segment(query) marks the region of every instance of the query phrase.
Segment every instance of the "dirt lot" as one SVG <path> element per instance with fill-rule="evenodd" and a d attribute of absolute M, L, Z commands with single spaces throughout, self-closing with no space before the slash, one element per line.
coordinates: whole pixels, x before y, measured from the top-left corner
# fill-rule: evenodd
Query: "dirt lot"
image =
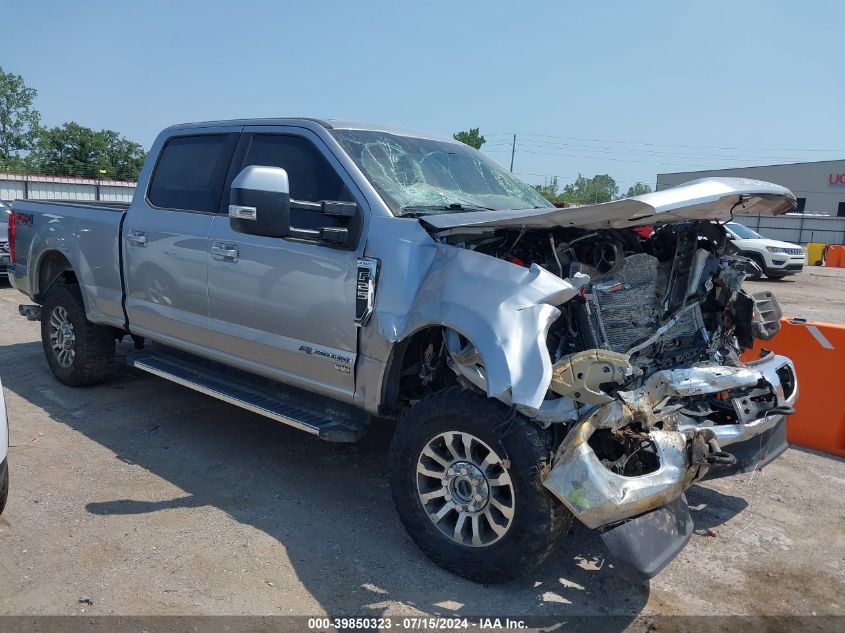
<path fill-rule="evenodd" d="M 666 570 L 648 584 L 633 584 L 607 561 L 598 535 L 576 525 L 567 543 L 537 573 L 504 586 L 484 587 L 450 575 L 425 559 L 402 530 L 389 498 L 386 458 L 391 428 L 381 424 L 358 445 L 335 446 L 156 378 L 126 369 L 105 385 L 73 390 L 54 382 L 41 353 L 38 324 L 22 320 L 15 309 L 23 296 L 0 284 L 0 368 L 11 425 L 11 496 L 0 526 L 0 614 L 392 614 L 540 615 L 621 614 L 845 614 L 845 460 L 794 448 L 761 472 L 692 488 L 687 492 L 697 529 L 690 544 Z M 810 269 L 789 280 L 752 284 L 777 290 L 786 314 L 845 323 L 845 276 L 842 271 Z"/>
<path fill-rule="evenodd" d="M 807 267 L 799 274 L 779 280 L 765 280 L 757 282 L 745 282 L 750 291 L 771 290 L 776 296 L 783 310 L 784 316 L 804 318 L 811 321 L 845 324 L 845 269 L 814 267 Z"/>

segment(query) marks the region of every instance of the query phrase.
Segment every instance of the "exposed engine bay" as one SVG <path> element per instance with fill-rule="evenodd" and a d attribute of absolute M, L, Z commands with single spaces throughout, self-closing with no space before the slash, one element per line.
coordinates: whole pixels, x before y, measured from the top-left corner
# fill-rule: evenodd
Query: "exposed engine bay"
<path fill-rule="evenodd" d="M 739 355 L 753 344 L 754 337 L 767 340 L 778 331 L 781 313 L 771 293 L 748 294 L 741 284 L 753 263 L 743 257 L 725 254 L 726 232 L 717 222 L 697 221 L 643 229 L 617 229 L 586 231 L 578 229 L 534 230 L 502 230 L 467 241 L 450 240 L 457 245 L 523 266 L 538 265 L 564 279 L 581 279 L 581 295 L 558 307 L 562 315 L 551 325 L 546 346 L 556 369 L 548 397 L 567 396 L 584 405 L 596 405 L 611 401 L 613 394 L 641 385 L 657 371 L 703 363 L 739 367 Z M 710 395 L 684 404 L 689 414 L 719 423 L 731 423 L 765 407 L 760 402 L 773 399 L 773 394 L 749 393 L 750 405 L 738 410 L 732 403 Z M 453 358 L 466 365 L 466 356 L 451 348 Z"/>
<path fill-rule="evenodd" d="M 794 371 L 788 359 L 770 354 L 744 365 L 739 357 L 757 339 L 768 340 L 778 331 L 781 312 L 771 292 L 749 294 L 741 284 L 755 264 L 743 257 L 726 253 L 726 230 L 717 222 L 701 220 L 647 227 L 588 230 L 574 228 L 492 229 L 467 235 L 453 233 L 442 241 L 524 267 L 536 265 L 580 287 L 580 293 L 557 307 L 561 315 L 548 327 L 547 348 L 554 372 L 543 404 L 537 412 L 516 409 L 548 428 L 559 428 L 561 440 L 546 484 L 588 527 L 605 527 L 669 504 L 695 481 L 724 468 L 726 475 L 745 470 L 759 458 L 732 454 L 723 447 L 760 437 L 791 412 L 795 396 Z M 458 333 L 446 331 L 447 362 L 465 384 L 484 390 L 486 384 L 482 360 L 471 344 Z"/>
<path fill-rule="evenodd" d="M 573 229 L 550 231 L 502 231 L 467 247 L 519 265 L 537 264 L 563 278 L 569 278 L 579 273 L 589 276 L 591 282 L 581 297 L 561 306 L 562 315 L 549 332 L 549 351 L 554 363 L 577 351 L 600 348 L 629 355 L 632 363 L 647 375 L 654 370 L 710 359 L 735 362 L 739 353 L 753 343 L 754 299 L 740 286 L 750 264 L 745 258 L 725 255 L 726 232 L 718 223 L 700 221 L 662 226 L 645 238 L 643 230 L 619 229 L 588 231 Z M 760 330 L 760 338 L 770 338 L 778 327 L 777 318 L 767 320 L 770 329 Z"/>

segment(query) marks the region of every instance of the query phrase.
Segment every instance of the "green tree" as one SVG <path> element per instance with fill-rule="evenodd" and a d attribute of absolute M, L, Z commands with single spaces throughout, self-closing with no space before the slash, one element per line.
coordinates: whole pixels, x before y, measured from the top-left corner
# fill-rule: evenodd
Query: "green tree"
<path fill-rule="evenodd" d="M 468 131 L 459 131 L 452 136 L 456 140 L 466 144 L 476 149 L 480 149 L 486 141 L 485 137 L 481 135 L 478 127 L 472 128 Z"/>
<path fill-rule="evenodd" d="M 32 149 L 39 131 L 40 114 L 32 105 L 38 91 L 26 86 L 22 76 L 4 72 L 0 66 L 0 168 L 9 169 L 22 168 L 25 160 L 19 153 Z"/>
<path fill-rule="evenodd" d="M 70 121 L 61 126 L 42 130 L 32 157 L 39 170 L 49 174 L 95 178 L 102 177 L 133 180 L 137 178 L 146 156 L 145 152 L 141 146 L 120 136 L 117 132 L 110 130 L 97 131 Z"/>
<path fill-rule="evenodd" d="M 626 197 L 631 197 L 653 192 L 652 189 L 648 184 L 637 182 L 629 188 L 627 192 Z"/>
<path fill-rule="evenodd" d="M 534 189 L 549 201 L 553 203 L 559 201 L 560 196 L 558 178 L 557 176 L 552 176 L 551 178 L 547 179 L 543 185 L 533 185 Z"/>
<path fill-rule="evenodd" d="M 102 133 L 106 135 L 106 145 L 105 160 L 108 177 L 121 180 L 137 180 L 146 159 L 146 152 L 141 145 L 122 137 L 116 132 L 109 130 L 103 130 Z"/>
<path fill-rule="evenodd" d="M 574 182 L 566 185 L 563 190 L 561 197 L 566 201 L 582 204 L 590 204 L 606 202 L 610 201 L 616 198 L 618 194 L 618 185 L 612 177 L 606 174 L 595 175 L 593 178 L 587 178 L 580 173 Z"/>

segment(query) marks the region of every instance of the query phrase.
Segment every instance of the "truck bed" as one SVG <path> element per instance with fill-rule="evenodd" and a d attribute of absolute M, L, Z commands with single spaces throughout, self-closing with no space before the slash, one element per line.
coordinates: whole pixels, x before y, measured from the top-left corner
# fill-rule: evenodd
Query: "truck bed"
<path fill-rule="evenodd" d="M 87 318 L 92 322 L 124 327 L 120 248 L 120 229 L 128 204 L 106 202 L 17 200 L 11 204 L 16 217 L 16 261 L 11 279 L 17 288 L 37 301 L 60 268 L 64 258 L 75 272 L 85 301 Z"/>

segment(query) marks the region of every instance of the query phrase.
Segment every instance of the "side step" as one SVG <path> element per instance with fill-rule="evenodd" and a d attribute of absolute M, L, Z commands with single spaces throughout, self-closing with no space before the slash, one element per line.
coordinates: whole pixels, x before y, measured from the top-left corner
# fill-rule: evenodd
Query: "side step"
<path fill-rule="evenodd" d="M 182 359 L 157 354 L 137 356 L 129 362 L 136 368 L 231 404 L 315 435 L 325 440 L 333 442 L 356 442 L 364 433 L 368 425 L 369 417 L 352 407 L 325 397 L 320 398 L 297 389 L 273 383 L 275 395 L 266 394 L 263 389 L 245 385 L 243 379 L 239 380 L 232 375 L 243 374 L 235 370 L 227 370 L 225 374 L 205 366 L 196 366 Z M 260 377 L 254 377 L 256 383 L 261 384 L 271 382 Z M 308 401 L 319 399 L 324 406 Z"/>

